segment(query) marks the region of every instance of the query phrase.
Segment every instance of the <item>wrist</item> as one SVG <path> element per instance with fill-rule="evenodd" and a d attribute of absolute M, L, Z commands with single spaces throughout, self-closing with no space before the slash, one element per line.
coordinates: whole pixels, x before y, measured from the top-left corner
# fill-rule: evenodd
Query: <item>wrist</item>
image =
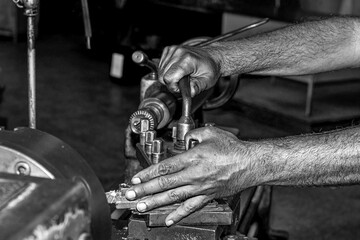
<path fill-rule="evenodd" d="M 251 142 L 250 145 L 249 152 L 252 169 L 252 172 L 256 174 L 254 174 L 258 185 L 264 185 L 268 184 L 272 185 L 278 181 L 282 171 L 284 170 L 285 165 L 281 161 L 281 154 L 279 150 L 276 146 L 265 141 L 261 141 L 259 142 Z"/>
<path fill-rule="evenodd" d="M 221 53 L 221 47 L 218 43 L 214 43 L 209 46 L 206 46 L 202 48 L 207 52 L 209 56 L 213 61 L 217 72 L 219 76 L 219 77 L 224 76 L 225 76 L 224 67 L 224 55 L 225 54 Z"/>

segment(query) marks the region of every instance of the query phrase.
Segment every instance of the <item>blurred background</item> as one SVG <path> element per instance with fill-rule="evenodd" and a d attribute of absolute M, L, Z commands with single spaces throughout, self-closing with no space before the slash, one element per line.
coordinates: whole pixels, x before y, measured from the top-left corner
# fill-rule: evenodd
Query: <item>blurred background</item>
<path fill-rule="evenodd" d="M 95 171 L 106 190 L 115 183 L 131 177 L 131 172 L 127 171 L 128 162 L 124 156 L 124 132 L 131 114 L 138 108 L 140 78 L 150 71 L 131 62 L 131 54 L 136 50 L 143 50 L 151 58 L 159 58 L 164 47 L 200 37 L 213 37 L 267 17 L 271 20 L 265 25 L 234 38 L 245 37 L 303 21 L 333 16 L 358 16 L 360 12 L 360 2 L 355 0 L 170 0 L 127 0 L 88 1 L 91 36 L 91 49 L 86 49 L 86 35 L 81 1 L 64 0 L 60 2 L 41 1 L 37 22 L 36 44 L 37 54 L 37 77 L 38 129 L 54 135 L 68 143 L 84 157 Z M 358 68 L 305 76 L 287 78 L 259 76 L 243 76 L 234 98 L 222 108 L 204 113 L 207 121 L 239 129 L 241 138 L 245 140 L 272 138 L 323 131 L 358 124 L 360 117 L 360 85 Z M 298 189 L 275 186 L 273 195 L 272 226 L 276 229 L 288 231 L 291 239 L 360 239 L 360 217 L 356 214 L 360 209 L 360 195 L 359 186 L 335 188 L 306 188 Z M 0 0 L 0 83 L 1 89 L 0 124 L 8 129 L 27 125 L 26 32 L 26 18 L 11 0 Z"/>

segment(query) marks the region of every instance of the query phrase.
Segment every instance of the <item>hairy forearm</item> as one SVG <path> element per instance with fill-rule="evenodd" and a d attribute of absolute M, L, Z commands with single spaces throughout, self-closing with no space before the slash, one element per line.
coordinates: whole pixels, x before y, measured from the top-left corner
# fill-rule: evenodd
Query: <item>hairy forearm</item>
<path fill-rule="evenodd" d="M 360 19 L 356 18 L 332 18 L 324 20 L 307 22 L 290 26 L 271 32 L 235 41 L 221 42 L 205 47 L 218 63 L 221 70 L 221 75 L 225 76 L 237 73 L 248 73 L 270 75 L 299 75 L 315 73 L 345 68 L 356 67 L 360 65 Z"/>
<path fill-rule="evenodd" d="M 342 130 L 318 134 L 296 136 L 279 139 L 267 140 L 257 142 L 253 144 L 255 155 L 255 168 L 260 169 L 258 177 L 266 184 L 279 185 L 312 186 L 341 185 L 348 185 L 360 183 L 360 127 L 355 127 Z"/>

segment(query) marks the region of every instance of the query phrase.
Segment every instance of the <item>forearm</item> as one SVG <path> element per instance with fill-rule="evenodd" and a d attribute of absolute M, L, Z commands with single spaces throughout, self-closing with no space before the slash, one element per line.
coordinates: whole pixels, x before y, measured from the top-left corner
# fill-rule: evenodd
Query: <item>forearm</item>
<path fill-rule="evenodd" d="M 256 169 L 260 169 L 258 177 L 266 184 L 275 185 L 316 186 L 337 185 L 347 185 L 360 183 L 360 128 L 357 127 L 320 134 L 306 135 L 256 142 L 253 150 L 256 154 L 254 162 Z"/>
<path fill-rule="evenodd" d="M 268 75 L 301 75 L 352 67 L 356 67 L 360 65 L 360 19 L 356 18 L 333 18 L 324 20 L 308 22 L 287 27 L 271 32 L 235 41 L 222 42 L 216 43 L 206 48 L 220 66 L 222 76 L 230 75 L 236 73 L 248 73 Z"/>

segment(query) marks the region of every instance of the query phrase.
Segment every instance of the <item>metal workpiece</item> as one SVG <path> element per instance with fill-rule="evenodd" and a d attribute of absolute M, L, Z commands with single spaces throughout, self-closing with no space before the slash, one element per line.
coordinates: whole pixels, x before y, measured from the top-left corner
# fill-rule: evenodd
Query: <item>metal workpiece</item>
<path fill-rule="evenodd" d="M 152 71 L 151 75 L 150 75 L 152 79 L 156 80 L 158 79 L 157 70 L 157 65 L 152 61 L 151 61 L 145 53 L 141 51 L 135 51 L 132 55 L 132 59 L 133 61 L 141 66 L 145 66 L 149 68 Z"/>

